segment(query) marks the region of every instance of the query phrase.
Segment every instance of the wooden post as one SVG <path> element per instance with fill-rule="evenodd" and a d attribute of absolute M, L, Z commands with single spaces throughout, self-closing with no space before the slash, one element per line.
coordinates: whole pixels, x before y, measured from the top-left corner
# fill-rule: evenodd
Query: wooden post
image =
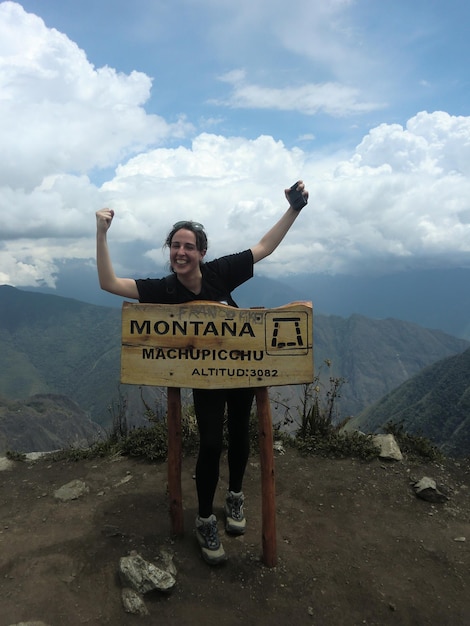
<path fill-rule="evenodd" d="M 170 387 L 167 388 L 168 456 L 168 481 L 169 505 L 172 535 L 183 535 L 184 529 L 181 478 L 182 452 L 181 404 L 181 397 L 180 388 Z"/>
<path fill-rule="evenodd" d="M 277 562 L 276 529 L 275 482 L 272 418 L 268 390 L 265 386 L 255 389 L 259 429 L 259 439 L 261 470 L 262 514 L 262 531 L 263 563 L 269 567 L 275 567 Z"/>

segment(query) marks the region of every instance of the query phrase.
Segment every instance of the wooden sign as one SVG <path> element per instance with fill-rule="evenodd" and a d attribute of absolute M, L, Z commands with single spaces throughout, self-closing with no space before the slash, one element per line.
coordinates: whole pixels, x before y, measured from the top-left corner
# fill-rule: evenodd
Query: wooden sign
<path fill-rule="evenodd" d="M 288 385 L 313 382 L 313 319 L 312 304 L 308 302 L 297 302 L 273 309 L 238 309 L 214 302 L 197 301 L 176 305 L 123 303 L 122 312 L 121 383 L 173 387 L 202 388 L 234 388 Z"/>

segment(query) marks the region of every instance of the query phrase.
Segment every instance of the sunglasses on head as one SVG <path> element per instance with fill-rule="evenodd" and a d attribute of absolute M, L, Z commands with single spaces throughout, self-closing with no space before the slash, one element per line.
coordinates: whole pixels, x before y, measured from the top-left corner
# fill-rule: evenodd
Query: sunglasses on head
<path fill-rule="evenodd" d="M 186 227 L 189 225 L 193 227 L 195 230 L 199 230 L 204 231 L 204 227 L 201 223 L 188 220 L 183 220 L 185 221 L 180 221 L 176 222 L 173 226 L 173 229 L 178 229 Z"/>

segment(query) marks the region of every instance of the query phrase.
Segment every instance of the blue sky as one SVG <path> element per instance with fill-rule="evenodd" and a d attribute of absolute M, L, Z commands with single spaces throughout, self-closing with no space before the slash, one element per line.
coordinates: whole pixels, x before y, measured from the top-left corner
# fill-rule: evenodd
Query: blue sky
<path fill-rule="evenodd" d="M 90 267 L 94 257 L 95 210 L 111 205 L 117 214 L 108 238 L 119 274 L 145 277 L 161 271 L 165 258 L 161 245 L 173 221 L 189 217 L 205 223 L 211 245 L 208 258 L 242 249 L 256 242 L 286 207 L 282 190 L 298 178 L 304 178 L 312 198 L 278 251 L 257 267 L 257 273 L 279 278 L 302 272 L 363 275 L 419 269 L 470 267 L 470 155 L 468 3 L 463 1 L 385 0 L 238 0 L 136 0 L 132 3 L 117 0 L 32 0 L 20 3 L 0 2 L 0 237 L 0 282 L 20 287 L 53 286 L 66 262 Z"/>

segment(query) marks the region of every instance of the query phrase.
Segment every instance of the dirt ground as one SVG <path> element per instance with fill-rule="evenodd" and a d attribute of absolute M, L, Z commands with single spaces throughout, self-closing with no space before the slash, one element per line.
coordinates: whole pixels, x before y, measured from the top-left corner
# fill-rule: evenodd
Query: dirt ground
<path fill-rule="evenodd" d="M 311 625 L 470 625 L 470 463 L 449 461 L 442 465 L 334 460 L 302 456 L 289 448 L 284 455 L 276 452 L 277 566 L 269 568 L 262 564 L 260 468 L 258 456 L 251 456 L 245 484 L 247 531 L 244 537 L 231 538 L 221 533 L 229 560 L 224 566 L 210 567 L 200 556 L 193 529 L 196 506 L 193 459 L 184 459 L 182 480 L 186 531 L 182 538 L 171 539 L 168 510 L 166 464 L 151 464 L 127 458 L 74 462 L 16 462 L 13 469 L 0 472 L 0 626 L 36 620 L 51 626 L 158 624 L 167 626 L 204 624 L 208 626 Z M 168 596 L 156 591 L 144 597 L 150 616 L 139 617 L 123 612 L 117 570 L 120 557 L 134 550 L 157 563 L 161 548 L 172 551 L 177 570 L 176 585 Z M 410 487 L 410 480 L 431 476 L 450 493 L 448 503 L 434 504 L 417 499 Z M 85 481 L 91 491 L 77 501 L 61 502 L 52 497 L 55 490 L 75 478 Z M 221 480 L 216 502 L 220 520 L 227 476 L 225 457 L 221 465 Z"/>

